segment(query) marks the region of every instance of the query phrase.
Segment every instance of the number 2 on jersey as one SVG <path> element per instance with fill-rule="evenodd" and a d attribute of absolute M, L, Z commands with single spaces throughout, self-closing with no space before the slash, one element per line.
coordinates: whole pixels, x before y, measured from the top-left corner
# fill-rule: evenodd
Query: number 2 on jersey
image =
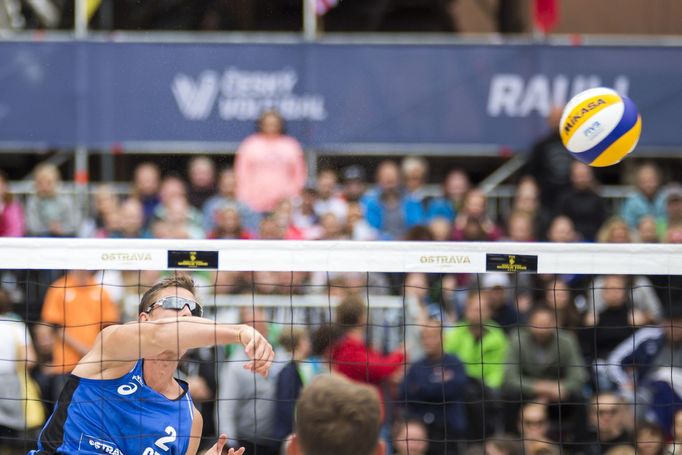
<path fill-rule="evenodd" d="M 165 431 L 168 435 L 157 439 L 154 444 L 156 446 L 165 452 L 169 451 L 167 444 L 174 442 L 177 434 L 175 429 L 171 426 L 166 426 Z M 162 455 L 150 447 L 148 447 L 144 450 L 143 455 Z"/>

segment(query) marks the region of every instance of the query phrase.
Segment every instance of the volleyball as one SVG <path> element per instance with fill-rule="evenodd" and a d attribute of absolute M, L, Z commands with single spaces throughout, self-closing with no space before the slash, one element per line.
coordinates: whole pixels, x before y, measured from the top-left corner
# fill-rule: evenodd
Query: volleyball
<path fill-rule="evenodd" d="M 641 133 L 641 117 L 634 102 L 626 96 L 622 96 L 612 89 L 600 87 L 589 89 L 580 93 L 571 99 L 564 109 L 560 124 L 560 133 L 562 141 L 567 150 L 577 159 L 591 166 L 600 167 L 610 166 L 618 163 L 635 149 Z"/>

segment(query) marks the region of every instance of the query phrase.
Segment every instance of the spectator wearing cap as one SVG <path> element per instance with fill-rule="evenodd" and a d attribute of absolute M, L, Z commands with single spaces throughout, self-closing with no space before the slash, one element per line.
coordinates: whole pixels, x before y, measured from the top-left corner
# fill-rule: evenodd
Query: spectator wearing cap
<path fill-rule="evenodd" d="M 366 182 L 366 173 L 364 168 L 359 165 L 352 165 L 343 169 L 342 173 L 343 181 L 343 188 L 342 190 L 343 196 L 348 203 L 355 202 L 359 202 L 367 189 Z"/>
<path fill-rule="evenodd" d="M 296 139 L 285 134 L 283 119 L 279 113 L 271 110 L 263 113 L 259 119 L 257 132 L 249 136 L 240 144 L 235 157 L 236 192 L 238 200 L 253 210 L 260 213 L 272 211 L 280 200 L 299 196 L 304 187 L 307 174 L 307 169 L 302 148 Z"/>
<path fill-rule="evenodd" d="M 657 222 L 657 230 L 659 238 L 665 238 L 666 236 L 669 225 L 676 225 L 682 223 L 682 185 L 673 185 L 668 188 L 666 192 L 666 211 L 665 216 L 658 219 Z"/>
<path fill-rule="evenodd" d="M 522 317 L 519 313 L 517 306 L 510 291 L 513 288 L 508 275 L 504 273 L 487 273 L 482 275 L 481 280 L 481 287 L 487 292 L 487 298 L 491 312 L 491 319 L 499 325 L 503 330 L 508 331 L 515 327 L 521 322 Z"/>
<path fill-rule="evenodd" d="M 424 222 L 425 214 L 421 203 L 407 196 L 401 184 L 400 171 L 397 164 L 389 160 L 381 162 L 376 173 L 377 187 L 363 197 L 362 202 L 365 208 L 366 218 L 370 225 L 381 233 L 381 238 L 385 240 L 401 240 L 409 229 Z"/>

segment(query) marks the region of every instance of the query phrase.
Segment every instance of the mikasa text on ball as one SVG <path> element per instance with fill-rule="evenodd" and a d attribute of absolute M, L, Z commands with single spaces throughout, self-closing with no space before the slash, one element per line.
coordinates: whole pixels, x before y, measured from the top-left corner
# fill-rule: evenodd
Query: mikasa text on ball
<path fill-rule="evenodd" d="M 560 124 L 560 134 L 564 145 L 575 158 L 591 166 L 601 167 L 614 165 L 624 159 L 636 146 L 641 133 L 641 118 L 633 101 L 609 88 L 593 88 L 580 93 L 570 100 L 564 109 Z"/>

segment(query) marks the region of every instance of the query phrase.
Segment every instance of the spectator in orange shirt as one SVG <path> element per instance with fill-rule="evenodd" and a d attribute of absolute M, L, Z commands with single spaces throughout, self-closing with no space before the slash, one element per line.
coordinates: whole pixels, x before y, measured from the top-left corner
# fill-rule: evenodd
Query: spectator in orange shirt
<path fill-rule="evenodd" d="M 303 189 L 307 175 L 307 170 L 304 155 L 300 144 L 293 138 L 285 134 L 283 120 L 278 112 L 271 110 L 263 113 L 258 123 L 258 131 L 245 139 L 238 148 L 235 160 L 235 171 L 237 182 L 237 199 L 256 212 L 263 212 L 272 211 L 281 200 L 299 196 Z"/>
<path fill-rule="evenodd" d="M 41 343 L 43 347 L 52 346 L 52 360 L 46 372 L 53 377 L 51 391 L 61 391 L 62 379 L 73 369 L 83 356 L 91 349 L 98 334 L 105 327 L 119 322 L 120 318 L 118 309 L 107 293 L 95 279 L 91 271 L 81 270 L 72 270 L 52 283 L 45 296 L 41 316 L 43 324 L 39 328 L 50 342 Z M 53 400 L 58 397 L 54 394 L 48 398 Z"/>

